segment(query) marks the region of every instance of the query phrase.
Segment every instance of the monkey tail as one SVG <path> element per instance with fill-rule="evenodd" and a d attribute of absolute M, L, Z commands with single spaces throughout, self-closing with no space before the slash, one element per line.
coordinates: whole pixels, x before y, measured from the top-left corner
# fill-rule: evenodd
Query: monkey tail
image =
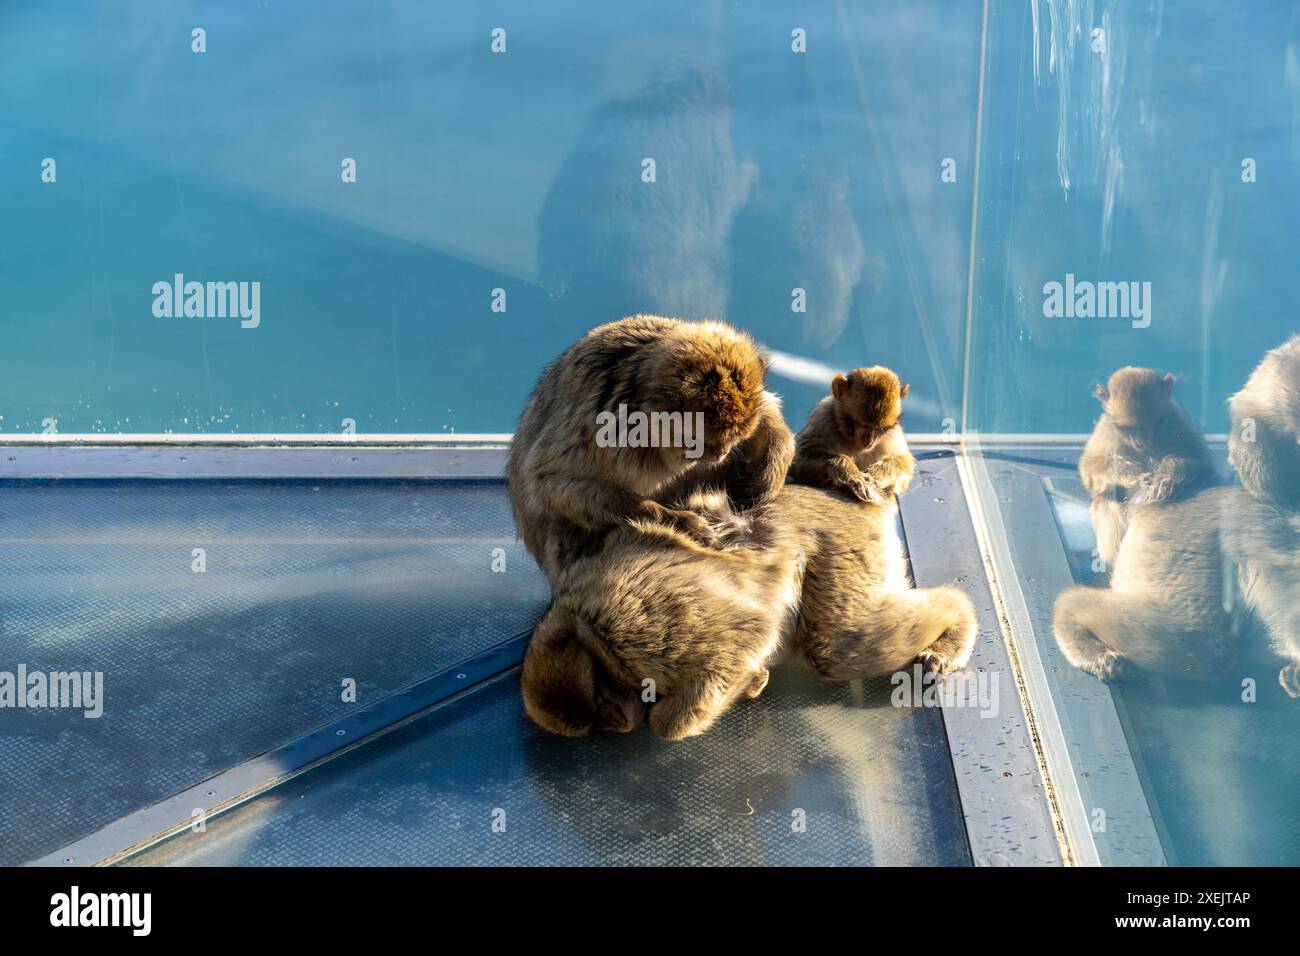
<path fill-rule="evenodd" d="M 813 627 L 805 620 L 800 620 L 799 645 L 805 659 L 820 676 L 833 680 L 883 676 L 905 669 L 924 654 L 941 670 L 958 669 L 967 664 L 978 631 L 975 611 L 967 595 L 953 586 L 887 592 L 877 597 L 868 608 L 853 612 L 851 624 L 841 615 L 825 625 Z"/>

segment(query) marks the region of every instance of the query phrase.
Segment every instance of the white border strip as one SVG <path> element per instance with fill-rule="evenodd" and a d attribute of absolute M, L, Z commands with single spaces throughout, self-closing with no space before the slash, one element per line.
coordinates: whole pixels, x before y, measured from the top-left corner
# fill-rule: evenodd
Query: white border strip
<path fill-rule="evenodd" d="M 1013 654 L 1012 662 L 1026 695 L 1026 711 L 1034 722 L 1035 738 L 1041 750 L 1044 774 L 1053 805 L 1065 832 L 1071 864 L 1096 867 L 1101 865 L 1063 730 L 1034 636 L 1032 621 L 1002 524 L 998 496 L 980 452 L 979 436 L 973 436 L 964 453 L 958 456 L 958 466 L 967 494 L 967 502 L 982 550 L 986 557 L 990 582 L 1008 631 L 1006 637 Z"/>

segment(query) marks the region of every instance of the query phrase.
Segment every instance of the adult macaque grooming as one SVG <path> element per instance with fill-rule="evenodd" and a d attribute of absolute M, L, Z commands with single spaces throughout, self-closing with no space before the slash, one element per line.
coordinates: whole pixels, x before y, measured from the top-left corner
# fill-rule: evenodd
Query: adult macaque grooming
<path fill-rule="evenodd" d="M 790 481 L 814 486 L 840 488 L 864 501 L 877 502 L 907 490 L 916 466 L 900 424 L 901 402 L 910 389 L 889 369 L 879 366 L 854 370 L 831 380 L 832 392 L 815 407 L 805 427 L 796 435 L 796 451 L 789 475 Z"/>
<path fill-rule="evenodd" d="M 693 504 L 713 522 L 727 550 L 704 549 L 674 528 L 649 520 L 611 533 L 601 554 L 577 559 L 559 571 L 553 605 L 535 631 L 525 656 L 521 684 L 526 713 L 545 730 L 578 737 L 596 729 L 628 730 L 644 719 L 661 738 L 677 740 L 704 732 L 738 699 L 756 696 L 765 685 L 768 665 L 785 649 L 795 649 L 819 675 L 833 680 L 889 675 L 919 660 L 939 675 L 966 665 L 977 631 L 970 599 L 952 586 L 915 590 L 909 585 L 892 502 L 863 504 L 820 489 L 789 485 L 775 499 L 736 522 L 721 498 Z M 637 694 L 652 686 L 656 700 L 647 702 Z"/>
<path fill-rule="evenodd" d="M 793 451 L 793 439 L 781 415 L 778 400 L 764 389 L 765 363 L 752 339 L 723 322 L 690 322 L 641 314 L 595 328 L 549 364 L 531 395 L 513 439 L 507 465 L 507 480 L 518 533 L 553 583 L 561 566 L 600 546 L 607 532 L 632 520 L 652 520 L 707 545 L 717 542 L 706 519 L 674 504 L 696 488 L 719 487 L 741 509 L 770 500 L 782 485 Z M 651 426 L 610 438 L 609 422 L 636 419 Z"/>
<path fill-rule="evenodd" d="M 1114 563 L 1130 517 L 1129 505 L 1170 501 L 1213 480 L 1214 468 L 1207 444 L 1182 409 L 1173 399 L 1174 377 L 1148 368 L 1124 367 L 1111 374 L 1108 386 L 1098 386 L 1095 393 L 1104 410 L 1085 446 L 1079 462 L 1080 477 L 1091 498 L 1090 513 L 1100 556 L 1108 566 Z"/>

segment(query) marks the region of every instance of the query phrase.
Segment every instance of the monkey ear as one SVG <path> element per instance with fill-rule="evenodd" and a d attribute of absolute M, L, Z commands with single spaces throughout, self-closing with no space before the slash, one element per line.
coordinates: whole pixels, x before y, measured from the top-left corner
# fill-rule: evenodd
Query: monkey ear
<path fill-rule="evenodd" d="M 842 374 L 837 374 L 833 379 L 831 384 L 832 388 L 832 393 L 834 397 L 839 398 L 847 386 L 848 383 L 846 377 Z"/>
<path fill-rule="evenodd" d="M 910 385 L 905 383 L 901 386 L 900 393 L 900 399 L 907 396 L 910 390 Z"/>
<path fill-rule="evenodd" d="M 1094 395 L 1102 404 L 1108 400 L 1108 391 L 1105 385 L 1099 383 L 1094 390 Z"/>
<path fill-rule="evenodd" d="M 1171 373 L 1166 373 L 1162 379 L 1165 389 L 1168 394 L 1172 395 L 1174 389 L 1175 379 L 1174 375 Z"/>

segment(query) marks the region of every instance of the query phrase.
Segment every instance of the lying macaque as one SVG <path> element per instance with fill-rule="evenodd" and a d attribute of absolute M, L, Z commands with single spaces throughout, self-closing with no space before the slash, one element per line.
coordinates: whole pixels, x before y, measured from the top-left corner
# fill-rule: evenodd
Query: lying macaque
<path fill-rule="evenodd" d="M 797 434 L 795 455 L 788 477 L 794 483 L 843 489 L 862 501 L 877 502 L 907 490 L 916 467 L 900 423 L 901 403 L 910 389 L 890 370 L 880 366 L 852 370 L 848 375 L 836 375 L 832 382 L 832 392 L 815 407 L 805 427 Z"/>
<path fill-rule="evenodd" d="M 816 673 L 833 681 L 892 674 L 917 662 L 940 676 L 967 664 L 977 632 L 974 607 L 956 587 L 910 588 L 893 503 L 865 505 L 821 489 L 787 485 L 772 503 L 753 510 L 744 522 L 735 522 L 723 497 L 690 505 L 714 523 L 726 549 L 705 549 L 670 525 L 647 520 L 611 533 L 601 554 L 581 557 L 565 566 L 556 582 L 554 603 L 533 634 L 524 660 L 521 686 L 526 714 L 545 731 L 579 737 L 595 729 L 629 730 L 643 718 L 657 736 L 674 741 L 707 731 L 737 700 L 759 696 L 771 666 L 786 650 L 798 653 Z"/>

